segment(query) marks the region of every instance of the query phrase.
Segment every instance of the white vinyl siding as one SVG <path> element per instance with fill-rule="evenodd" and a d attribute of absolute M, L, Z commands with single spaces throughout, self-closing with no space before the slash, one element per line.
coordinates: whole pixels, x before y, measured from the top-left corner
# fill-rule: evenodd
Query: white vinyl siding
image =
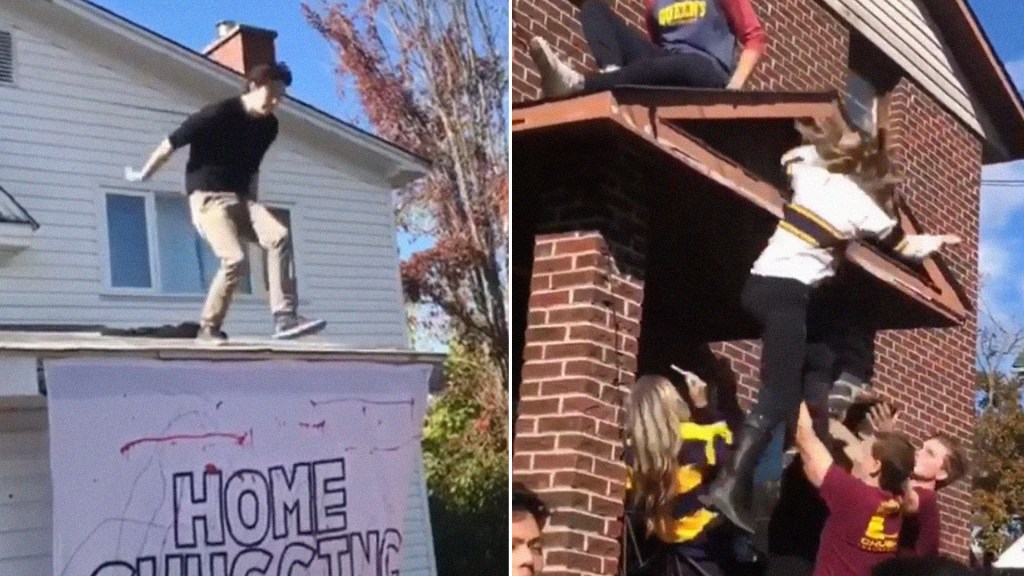
<path fill-rule="evenodd" d="M 931 19 L 921 4 L 921 0 L 822 0 L 825 4 L 881 50 L 912 78 L 968 126 L 980 134 L 982 130 L 976 110 L 961 74 Z"/>

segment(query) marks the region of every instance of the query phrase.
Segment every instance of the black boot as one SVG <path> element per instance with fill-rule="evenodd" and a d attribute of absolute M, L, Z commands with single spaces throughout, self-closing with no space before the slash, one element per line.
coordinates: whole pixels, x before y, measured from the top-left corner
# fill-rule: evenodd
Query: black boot
<path fill-rule="evenodd" d="M 759 460 L 769 440 L 771 427 L 766 418 L 760 415 L 750 415 L 745 421 L 727 467 L 719 471 L 717 478 L 709 488 L 708 494 L 702 495 L 699 499 L 705 506 L 718 512 L 738 528 L 750 534 L 755 532 L 749 511 L 753 486 L 753 474 Z"/>

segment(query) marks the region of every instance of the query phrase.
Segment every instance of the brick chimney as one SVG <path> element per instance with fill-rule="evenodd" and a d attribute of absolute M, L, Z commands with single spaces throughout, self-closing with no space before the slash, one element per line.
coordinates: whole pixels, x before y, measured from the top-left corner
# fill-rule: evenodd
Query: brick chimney
<path fill-rule="evenodd" d="M 275 45 L 275 39 L 278 35 L 275 31 L 245 25 L 241 25 L 231 21 L 224 21 L 216 24 L 217 38 L 203 50 L 203 54 L 223 65 L 243 75 L 257 65 L 276 62 Z"/>

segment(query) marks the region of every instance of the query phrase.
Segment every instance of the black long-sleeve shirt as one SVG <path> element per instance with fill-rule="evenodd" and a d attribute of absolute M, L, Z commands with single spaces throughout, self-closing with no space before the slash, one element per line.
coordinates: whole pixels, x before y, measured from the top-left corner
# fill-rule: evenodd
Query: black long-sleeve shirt
<path fill-rule="evenodd" d="M 261 117 L 247 114 L 239 97 L 233 97 L 206 106 L 186 119 L 168 138 L 174 150 L 189 144 L 190 152 L 186 170 L 186 187 L 189 194 L 196 190 L 209 191 L 231 191 L 243 196 L 247 195 L 253 175 L 258 171 L 264 155 L 278 134 L 278 120 L 273 114 Z"/>

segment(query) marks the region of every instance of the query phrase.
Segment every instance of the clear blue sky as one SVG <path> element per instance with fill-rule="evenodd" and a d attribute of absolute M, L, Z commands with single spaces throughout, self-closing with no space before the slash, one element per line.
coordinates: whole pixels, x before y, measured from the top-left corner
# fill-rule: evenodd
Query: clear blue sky
<path fill-rule="evenodd" d="M 276 30 L 279 34 L 276 42 L 278 59 L 286 61 L 293 70 L 294 80 L 291 92 L 294 96 L 342 119 L 353 120 L 359 115 L 358 105 L 352 94 L 343 100 L 336 89 L 335 72 L 336 60 L 332 48 L 322 36 L 308 25 L 302 14 L 299 0 L 90 0 L 123 17 L 194 50 L 199 51 L 215 39 L 215 23 L 226 20 Z M 313 7 L 321 6 L 319 0 L 308 2 Z"/>
<path fill-rule="evenodd" d="M 999 321 L 1008 326 L 1024 327 L 1024 261 L 1024 186 L 998 187 L 983 184 L 982 191 L 980 272 L 982 276 L 982 299 Z M 987 35 L 1017 86 L 1024 87 L 1024 39 L 1021 34 L 1021 8 L 1024 4 L 1017 0 L 969 0 Z M 1024 182 L 1024 160 L 985 168 L 982 180 L 1018 180 Z"/>

